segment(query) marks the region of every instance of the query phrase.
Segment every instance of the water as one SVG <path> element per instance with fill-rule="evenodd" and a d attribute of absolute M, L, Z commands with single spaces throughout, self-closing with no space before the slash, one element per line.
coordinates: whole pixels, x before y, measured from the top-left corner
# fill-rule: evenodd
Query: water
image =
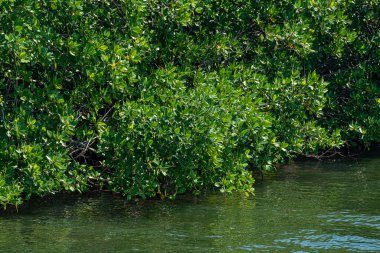
<path fill-rule="evenodd" d="M 0 214 L 0 252 L 174 252 L 380 252 L 380 158 L 371 157 L 335 163 L 308 162 L 296 163 L 266 177 L 265 181 L 256 185 L 256 196 L 252 198 L 237 195 L 230 197 L 219 194 L 209 194 L 197 199 L 187 197 L 174 201 L 147 201 L 131 203 L 116 195 L 105 193 L 93 196 L 68 196 L 35 201 L 26 209 L 17 214 Z"/>

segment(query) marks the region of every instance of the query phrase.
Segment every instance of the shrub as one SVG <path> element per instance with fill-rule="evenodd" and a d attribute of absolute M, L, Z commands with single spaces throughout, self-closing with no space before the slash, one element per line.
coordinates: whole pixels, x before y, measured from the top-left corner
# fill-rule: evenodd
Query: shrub
<path fill-rule="evenodd" d="M 107 187 L 130 197 L 174 196 L 179 193 L 192 192 L 196 194 L 205 189 L 216 188 L 229 192 L 236 190 L 252 193 L 252 175 L 246 168 L 269 169 L 298 155 L 315 154 L 327 149 L 350 145 L 368 145 L 380 140 L 379 34 L 380 4 L 378 0 L 293 1 L 285 0 L 250 1 L 245 0 L 223 1 L 120 0 L 116 1 L 81 0 L 53 1 L 2 0 L 0 4 L 0 150 L 0 203 L 17 205 L 34 195 L 41 196 L 59 191 L 84 191 L 92 187 Z"/>

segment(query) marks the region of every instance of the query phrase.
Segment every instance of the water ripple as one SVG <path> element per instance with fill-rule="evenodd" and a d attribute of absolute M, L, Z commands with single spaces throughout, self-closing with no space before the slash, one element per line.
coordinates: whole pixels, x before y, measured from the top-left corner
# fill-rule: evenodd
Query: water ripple
<path fill-rule="evenodd" d="M 357 250 L 362 251 L 367 251 L 380 252 L 380 240 L 378 239 L 368 238 L 360 236 L 350 235 L 328 234 L 313 234 L 315 235 L 297 236 L 292 238 L 280 239 L 275 240 L 276 243 L 281 243 L 297 245 L 308 248 L 313 249 L 320 250 L 345 249 L 351 251 Z"/>

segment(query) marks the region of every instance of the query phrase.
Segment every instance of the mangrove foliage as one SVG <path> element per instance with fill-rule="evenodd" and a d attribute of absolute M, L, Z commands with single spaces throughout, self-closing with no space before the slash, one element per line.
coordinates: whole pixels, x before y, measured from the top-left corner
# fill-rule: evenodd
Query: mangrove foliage
<path fill-rule="evenodd" d="M 61 191 L 86 191 L 92 189 L 107 189 L 124 194 L 129 198 L 170 197 L 187 192 L 198 194 L 206 189 L 216 188 L 224 192 L 240 191 L 253 194 L 253 177 L 248 168 L 266 170 L 300 155 L 316 155 L 326 150 L 358 145 L 367 147 L 380 141 L 380 0 L 374 0 L 149 0 L 0 0 L 0 202 L 3 206 L 18 205 L 34 196 L 42 196 Z"/>

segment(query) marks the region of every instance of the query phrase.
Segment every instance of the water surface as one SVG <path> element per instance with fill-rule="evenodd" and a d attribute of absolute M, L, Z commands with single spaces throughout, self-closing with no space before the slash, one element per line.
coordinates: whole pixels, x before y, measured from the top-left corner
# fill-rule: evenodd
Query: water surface
<path fill-rule="evenodd" d="M 380 157 L 371 157 L 334 163 L 318 162 L 299 162 L 266 176 L 265 181 L 256 185 L 256 196 L 252 198 L 238 195 L 231 197 L 220 194 L 210 193 L 198 199 L 185 198 L 174 201 L 141 201 L 137 203 L 131 203 L 116 195 L 105 193 L 88 196 L 68 196 L 41 200 L 31 203 L 29 207 L 16 214 L 0 214 L 0 252 L 171 252 L 380 252 Z"/>

